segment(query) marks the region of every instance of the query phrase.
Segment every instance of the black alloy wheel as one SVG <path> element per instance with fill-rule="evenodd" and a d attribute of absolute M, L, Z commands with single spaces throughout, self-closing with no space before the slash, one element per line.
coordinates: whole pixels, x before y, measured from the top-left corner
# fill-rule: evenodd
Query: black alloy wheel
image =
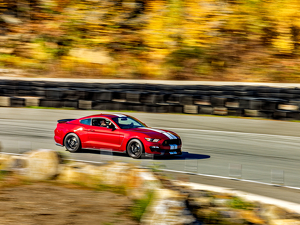
<path fill-rule="evenodd" d="M 134 139 L 130 140 L 127 146 L 127 152 L 130 157 L 137 159 L 141 157 L 144 151 L 144 149 L 143 145 L 141 141 L 137 139 Z"/>
<path fill-rule="evenodd" d="M 70 133 L 65 137 L 64 144 L 66 149 L 71 152 L 75 152 L 81 149 L 81 143 L 79 138 L 76 134 L 72 133 Z"/>

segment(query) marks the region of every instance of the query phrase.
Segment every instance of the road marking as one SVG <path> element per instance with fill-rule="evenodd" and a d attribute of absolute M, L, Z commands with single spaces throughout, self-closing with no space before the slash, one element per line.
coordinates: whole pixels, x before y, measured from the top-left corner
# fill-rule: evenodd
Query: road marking
<path fill-rule="evenodd" d="M 173 128 L 166 128 L 166 127 L 162 129 L 164 129 L 173 130 L 171 129 L 177 130 L 181 130 L 201 132 L 214 133 L 221 133 L 237 135 L 238 134 L 243 135 L 258 136 L 262 136 L 276 138 L 294 139 L 300 140 L 300 137 L 294 136 L 275 135 L 271 134 L 253 133 L 241 132 L 227 131 L 209 130 L 194 129 L 182 128 L 177 128 L 171 127 Z"/>

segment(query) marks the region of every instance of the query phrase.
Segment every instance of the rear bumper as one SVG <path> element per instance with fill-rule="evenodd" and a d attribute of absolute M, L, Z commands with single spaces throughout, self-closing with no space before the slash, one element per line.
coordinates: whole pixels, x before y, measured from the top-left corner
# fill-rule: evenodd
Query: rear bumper
<path fill-rule="evenodd" d="M 56 135 L 54 136 L 54 140 L 57 146 L 58 145 L 63 146 L 63 142 L 62 144 L 63 141 L 62 138 Z"/>

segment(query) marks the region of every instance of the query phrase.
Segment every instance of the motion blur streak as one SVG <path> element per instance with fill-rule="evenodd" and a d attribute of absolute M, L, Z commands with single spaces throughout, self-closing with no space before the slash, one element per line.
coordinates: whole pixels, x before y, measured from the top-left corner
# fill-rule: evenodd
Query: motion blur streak
<path fill-rule="evenodd" d="M 3 73 L 31 76 L 40 75 L 52 77 L 75 77 L 153 79 L 227 80 L 234 81 L 277 82 L 300 82 L 299 69 L 300 20 L 299 16 L 300 2 L 296 0 L 271 1 L 259 0 L 244 1 L 240 0 L 172 0 L 168 1 L 158 0 L 80 0 L 76 1 L 64 0 L 0 0 L 0 67 L 5 66 Z"/>

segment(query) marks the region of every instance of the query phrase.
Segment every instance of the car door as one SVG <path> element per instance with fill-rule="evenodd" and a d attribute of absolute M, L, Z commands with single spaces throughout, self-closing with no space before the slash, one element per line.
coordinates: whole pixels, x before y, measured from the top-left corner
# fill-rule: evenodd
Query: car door
<path fill-rule="evenodd" d="M 106 124 L 101 125 L 101 121 L 104 120 L 107 122 L 113 122 L 108 119 L 104 118 L 93 118 L 92 121 L 92 125 L 88 131 L 88 137 L 89 141 L 88 141 L 90 146 L 95 149 L 100 149 L 115 150 L 119 150 L 121 143 L 120 137 L 120 133 L 118 129 L 106 128 Z"/>
<path fill-rule="evenodd" d="M 91 118 L 87 118 L 87 119 L 80 120 L 81 125 L 82 129 L 81 128 L 80 137 L 79 135 L 81 142 L 82 148 L 91 148 L 91 146 L 89 142 L 88 136 L 88 132 L 91 128 Z"/>

